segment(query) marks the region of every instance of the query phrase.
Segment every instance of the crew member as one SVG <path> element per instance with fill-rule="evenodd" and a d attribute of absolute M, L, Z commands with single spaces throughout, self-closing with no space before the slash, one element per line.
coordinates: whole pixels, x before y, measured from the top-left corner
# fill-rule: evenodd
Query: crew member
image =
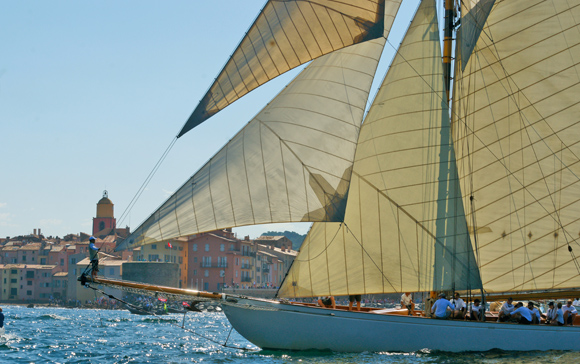
<path fill-rule="evenodd" d="M 92 278 L 95 278 L 99 270 L 98 267 L 98 263 L 99 257 L 98 253 L 99 249 L 96 247 L 95 243 L 95 239 L 92 235 L 89 239 L 90 244 L 89 245 L 90 260 L 92 273 L 91 274 Z"/>

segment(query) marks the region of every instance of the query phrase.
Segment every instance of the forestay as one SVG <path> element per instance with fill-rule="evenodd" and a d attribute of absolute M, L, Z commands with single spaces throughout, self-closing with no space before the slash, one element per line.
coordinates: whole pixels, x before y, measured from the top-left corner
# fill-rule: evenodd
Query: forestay
<path fill-rule="evenodd" d="M 356 152 L 344 223 L 314 223 L 279 293 L 283 297 L 359 294 L 480 288 L 480 279 L 469 240 L 458 182 L 449 125 L 448 109 L 445 97 L 439 35 L 434 1 L 430 0 L 422 3 L 417 12 L 362 127 Z"/>
<path fill-rule="evenodd" d="M 180 132 L 179 137 L 219 111 L 257 87 L 286 72 L 321 56 L 354 44 L 387 36 L 399 7 L 401 0 L 352 0 L 348 1 L 326 0 L 269 0 L 206 94 L 202 99 Z"/>
<path fill-rule="evenodd" d="M 269 223 L 312 221 L 342 221 L 344 216 L 345 198 L 350 178 L 358 134 L 369 92 L 385 42 L 384 37 L 343 49 L 315 60 L 231 140 L 119 246 L 118 250 L 181 236 L 230 227 Z"/>
<path fill-rule="evenodd" d="M 574 260 L 568 250 L 568 245 L 576 252 L 580 251 L 578 242 L 580 227 L 579 157 L 580 153 L 580 67 L 580 1 L 511 0 L 495 2 L 471 55 L 462 64 L 457 76 L 453 117 L 453 131 L 465 208 L 472 231 L 476 231 L 480 268 L 484 287 L 488 292 L 521 291 L 580 287 L 580 277 Z"/>

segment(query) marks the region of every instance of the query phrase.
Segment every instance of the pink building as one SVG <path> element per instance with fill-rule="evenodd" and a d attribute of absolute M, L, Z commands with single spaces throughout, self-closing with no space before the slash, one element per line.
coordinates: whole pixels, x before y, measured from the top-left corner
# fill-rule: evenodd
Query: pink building
<path fill-rule="evenodd" d="M 48 260 L 47 264 L 52 265 L 56 265 L 59 272 L 68 272 L 68 256 L 66 247 L 62 245 L 54 245 L 48 253 Z"/>
<path fill-rule="evenodd" d="M 249 241 L 245 242 L 235 238 L 230 228 L 196 235 L 190 238 L 188 242 L 188 271 L 187 287 L 208 291 L 220 291 L 224 285 L 230 286 L 243 283 L 241 280 L 244 260 L 242 250 L 250 252 L 245 245 L 250 245 Z"/>

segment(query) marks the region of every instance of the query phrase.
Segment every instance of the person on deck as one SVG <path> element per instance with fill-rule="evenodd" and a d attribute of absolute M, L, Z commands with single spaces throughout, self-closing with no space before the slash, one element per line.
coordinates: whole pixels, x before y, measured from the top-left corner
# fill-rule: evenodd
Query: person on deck
<path fill-rule="evenodd" d="M 352 311 L 354 302 L 356 299 L 356 310 L 359 311 L 360 311 L 361 305 L 361 295 L 349 295 L 349 311 Z"/>
<path fill-rule="evenodd" d="M 556 318 L 550 322 L 550 325 L 564 326 L 565 322 L 564 320 L 562 307 L 562 303 L 558 303 L 557 305 Z"/>
<path fill-rule="evenodd" d="M 498 322 L 504 322 L 510 319 L 512 311 L 513 312 L 514 311 L 513 298 L 510 297 L 502 306 L 500 310 L 498 318 Z"/>
<path fill-rule="evenodd" d="M 89 243 L 89 248 L 91 268 L 91 275 L 94 279 L 96 277 L 98 270 L 99 272 L 98 265 L 99 256 L 98 253 L 99 249 L 96 247 L 95 243 L 95 239 L 92 235 L 89 239 L 90 245 Z"/>
<path fill-rule="evenodd" d="M 480 304 L 480 299 L 475 299 L 473 305 L 471 306 L 469 315 L 466 315 L 465 318 L 467 320 L 482 321 L 481 312 L 482 314 L 482 307 Z"/>
<path fill-rule="evenodd" d="M 335 298 L 332 296 L 327 296 L 325 297 L 319 297 L 318 299 L 318 305 L 324 308 L 329 308 L 336 309 Z"/>
<path fill-rule="evenodd" d="M 529 303 L 528 301 L 528 309 L 529 309 L 532 316 L 532 324 L 539 324 L 541 321 L 541 315 L 539 311 L 535 306 L 534 308 L 534 303 L 530 301 Z"/>
<path fill-rule="evenodd" d="M 409 317 L 410 316 L 414 315 L 414 311 L 415 305 L 413 301 L 411 293 L 405 292 L 401 297 L 401 308 L 407 308 L 408 312 Z"/>
<path fill-rule="evenodd" d="M 576 307 L 576 306 L 580 306 L 580 302 L 579 298 L 575 298 L 572 304 L 572 305 Z"/>
<path fill-rule="evenodd" d="M 454 317 L 460 319 L 464 318 L 466 310 L 466 305 L 464 301 L 460 298 L 460 294 L 459 293 L 455 293 L 454 300 L 453 298 L 452 302 L 455 306 Z"/>
<path fill-rule="evenodd" d="M 518 323 L 528 325 L 532 323 L 532 316 L 531 312 L 528 308 L 524 306 L 522 302 L 518 302 L 515 307 L 515 309 L 509 314 L 518 320 Z"/>
<path fill-rule="evenodd" d="M 545 322 L 546 324 L 550 324 L 557 319 L 557 310 L 554 306 L 554 302 L 549 302 L 548 307 L 549 307 L 548 310 L 546 314 L 546 318 Z"/>
<path fill-rule="evenodd" d="M 563 315 L 564 320 L 566 325 L 568 325 L 573 326 L 574 320 L 577 314 L 577 312 L 576 308 L 572 305 L 572 301 L 570 300 L 569 300 L 566 305 L 562 307 Z"/>
<path fill-rule="evenodd" d="M 438 300 L 435 302 L 431 308 L 431 312 L 436 314 L 433 316 L 437 319 L 448 319 L 453 313 L 455 307 L 451 302 L 446 299 L 445 293 L 441 293 Z M 446 310 L 449 306 L 450 310 Z"/>

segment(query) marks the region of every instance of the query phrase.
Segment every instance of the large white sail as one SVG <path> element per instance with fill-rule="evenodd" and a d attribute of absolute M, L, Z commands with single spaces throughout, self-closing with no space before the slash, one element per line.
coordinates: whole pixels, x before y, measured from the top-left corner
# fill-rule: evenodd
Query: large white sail
<path fill-rule="evenodd" d="M 453 116 L 453 132 L 467 217 L 479 252 L 479 264 L 484 287 L 488 292 L 567 288 L 580 286 L 580 274 L 574 255 L 579 252 L 580 208 L 579 178 L 580 174 L 580 127 L 579 121 L 580 67 L 580 1 L 496 0 L 471 54 L 459 54 L 464 59 L 457 75 Z"/>
<path fill-rule="evenodd" d="M 202 99 L 180 132 L 180 136 L 257 87 L 265 83 L 281 74 L 321 56 L 354 44 L 382 37 L 386 38 L 402 0 L 356 0 L 347 2 L 334 0 L 269 0 L 206 94 Z"/>
<path fill-rule="evenodd" d="M 223 228 L 268 223 L 312 221 L 343 221 L 345 202 L 359 130 L 374 75 L 386 40 L 381 38 L 338 51 L 315 60 L 267 106 L 119 246 L 117 250 L 181 236 Z"/>
<path fill-rule="evenodd" d="M 428 291 L 434 289 L 457 289 L 480 288 L 480 282 L 467 231 L 458 183 L 450 134 L 448 111 L 445 97 L 439 35 L 436 18 L 435 1 L 423 1 L 416 14 L 362 127 L 355 158 L 344 223 L 314 223 L 279 293 L 283 297 L 359 294 L 411 291 Z"/>

